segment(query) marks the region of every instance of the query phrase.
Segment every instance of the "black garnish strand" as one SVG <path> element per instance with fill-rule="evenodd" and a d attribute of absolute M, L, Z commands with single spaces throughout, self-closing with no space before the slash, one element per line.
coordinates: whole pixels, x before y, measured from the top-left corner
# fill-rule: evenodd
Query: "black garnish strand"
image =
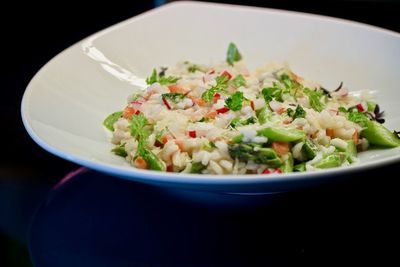
<path fill-rule="evenodd" d="M 398 131 L 394 130 L 393 132 L 400 140 L 400 131 Z"/>
<path fill-rule="evenodd" d="M 320 87 L 320 88 L 323 93 L 324 94 L 330 98 L 331 98 L 331 91 L 328 90 L 322 87 Z M 338 89 L 337 87 L 333 92 L 336 92 L 340 90 L 343 86 L 343 82 L 341 82 L 339 86 L 338 85 Z"/>
<path fill-rule="evenodd" d="M 165 76 L 165 73 L 168 68 L 169 67 L 163 67 L 159 68 L 161 69 L 159 73 L 159 77 Z"/>
<path fill-rule="evenodd" d="M 384 115 L 384 111 L 380 112 L 380 108 L 378 104 L 376 104 L 374 111 L 374 116 L 376 121 L 382 124 L 383 123 L 385 122 Z"/>
<path fill-rule="evenodd" d="M 343 86 L 343 82 L 341 82 L 337 89 L 334 90 L 334 92 L 336 92 L 340 90 Z"/>

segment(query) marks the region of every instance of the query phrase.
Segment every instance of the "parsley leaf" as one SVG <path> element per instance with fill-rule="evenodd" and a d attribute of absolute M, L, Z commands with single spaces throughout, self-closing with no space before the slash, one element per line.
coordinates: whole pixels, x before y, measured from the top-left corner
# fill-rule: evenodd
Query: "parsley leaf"
<path fill-rule="evenodd" d="M 300 118 L 304 118 L 306 116 L 306 112 L 299 104 L 296 108 L 295 113 L 294 111 L 293 119 Z"/>
<path fill-rule="evenodd" d="M 235 92 L 235 93 L 225 100 L 225 104 L 230 110 L 235 111 L 241 110 L 243 103 L 244 97 L 242 92 Z"/>
<path fill-rule="evenodd" d="M 242 86 L 246 86 L 246 82 L 245 78 L 241 75 L 240 74 L 236 76 L 232 81 L 233 86 L 236 88 L 238 88 Z"/>
<path fill-rule="evenodd" d="M 234 62 L 240 61 L 242 57 L 235 44 L 231 42 L 228 47 L 227 56 L 226 60 L 229 65 L 233 66 Z"/>
<path fill-rule="evenodd" d="M 322 91 L 312 90 L 308 88 L 304 88 L 304 93 L 308 96 L 310 105 L 313 109 L 319 112 L 320 112 L 324 109 L 324 105 L 321 101 L 320 99 L 322 95 Z"/>
<path fill-rule="evenodd" d="M 149 85 L 153 84 L 157 82 L 158 82 L 162 85 L 174 84 L 175 83 L 180 79 L 179 77 L 169 76 L 159 76 L 157 73 L 156 69 L 153 69 L 152 73 L 150 77 L 146 78 L 146 83 Z"/>
<path fill-rule="evenodd" d="M 262 94 L 266 102 L 269 102 L 273 100 L 273 98 L 279 95 L 281 91 L 281 89 L 277 87 L 270 87 L 262 89 Z"/>
<path fill-rule="evenodd" d="M 164 93 L 166 94 L 162 94 L 162 98 L 165 98 L 169 100 L 174 103 L 177 103 L 185 98 L 185 95 L 181 93 Z"/>
<path fill-rule="evenodd" d="M 200 162 L 193 162 L 191 168 L 190 173 L 202 173 L 200 172 L 206 168 L 207 167 Z"/>
<path fill-rule="evenodd" d="M 139 139 L 143 139 L 142 137 L 148 136 L 148 132 L 143 128 L 147 125 L 148 122 L 145 116 L 141 113 L 140 113 L 137 115 L 132 117 L 132 119 L 130 127 L 131 135 L 135 138 L 139 140 Z"/>
<path fill-rule="evenodd" d="M 229 77 L 225 75 L 221 75 L 217 77 L 216 78 L 216 85 L 205 91 L 202 95 L 202 99 L 208 102 L 212 102 L 214 97 L 215 93 L 220 92 L 225 92 L 228 87 L 228 83 Z"/>
<path fill-rule="evenodd" d="M 348 115 L 348 119 L 351 121 L 361 125 L 362 127 L 369 120 L 368 116 L 364 113 L 363 113 L 356 111 L 354 112 L 349 112 Z"/>

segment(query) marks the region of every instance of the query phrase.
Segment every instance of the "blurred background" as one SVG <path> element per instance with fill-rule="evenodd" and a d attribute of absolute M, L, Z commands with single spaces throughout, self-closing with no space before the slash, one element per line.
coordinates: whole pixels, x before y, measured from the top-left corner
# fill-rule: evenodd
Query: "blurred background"
<path fill-rule="evenodd" d="M 32 141 L 25 131 L 20 118 L 20 102 L 24 91 L 31 78 L 50 59 L 66 48 L 85 37 L 104 28 L 170 1 L 155 0 L 151 1 L 107 2 L 103 4 L 99 1 L 91 3 L 84 1 L 77 3 L 70 1 L 54 1 L 45 4 L 38 1 L 28 4 L 23 4 L 16 1 L 1 9 L 1 62 L 0 66 L 1 96 L 0 112 L 2 126 L 0 131 L 2 140 L 0 156 L 0 266 L 31 266 L 26 243 L 27 230 L 32 214 L 45 197 L 49 189 L 67 173 L 77 168 L 74 164 L 55 157 L 43 150 Z M 291 10 L 326 15 L 358 21 L 400 32 L 400 0 L 327 0 L 323 1 L 305 0 L 257 0 L 241 1 L 231 0 L 218 2 Z M 349 187 L 338 189 L 333 194 L 340 192 L 349 197 L 355 191 L 360 194 L 352 197 L 360 197 L 365 200 L 374 188 L 378 190 L 389 190 L 390 194 L 395 189 L 375 187 L 372 177 L 361 185 L 360 181 L 354 181 Z M 398 202 L 399 198 L 373 199 L 367 198 L 367 203 L 352 202 L 352 209 L 357 209 L 363 219 L 370 218 L 371 206 L 378 215 L 388 215 L 379 213 L 384 205 L 393 200 Z M 355 222 L 362 224 L 362 218 Z M 347 215 L 352 214 L 350 208 Z M 369 205 L 368 210 L 363 204 Z M 377 227 L 384 227 L 382 223 Z"/>

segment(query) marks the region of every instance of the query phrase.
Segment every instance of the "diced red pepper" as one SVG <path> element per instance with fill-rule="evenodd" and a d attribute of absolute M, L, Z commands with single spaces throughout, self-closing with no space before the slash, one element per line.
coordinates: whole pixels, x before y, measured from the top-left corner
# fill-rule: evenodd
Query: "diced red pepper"
<path fill-rule="evenodd" d="M 166 107 L 170 110 L 171 108 L 170 104 L 168 102 L 165 98 L 162 98 L 162 100 Z"/>
<path fill-rule="evenodd" d="M 218 109 L 215 111 L 219 114 L 228 112 L 230 109 L 228 107 L 224 107 L 219 109 Z"/>
<path fill-rule="evenodd" d="M 250 103 L 250 105 L 253 111 L 255 111 L 254 101 L 251 100 Z"/>
<path fill-rule="evenodd" d="M 227 76 L 229 81 L 232 77 L 232 76 L 229 72 L 225 70 L 225 71 L 222 72 L 221 76 Z"/>
<path fill-rule="evenodd" d="M 213 98 L 213 102 L 215 103 L 219 100 L 221 95 L 219 93 L 215 93 Z"/>
<path fill-rule="evenodd" d="M 140 110 L 135 110 L 137 111 L 133 114 L 138 115 L 140 114 Z"/>
<path fill-rule="evenodd" d="M 214 68 L 213 70 L 212 70 L 207 74 L 214 74 L 215 72 Z"/>
<path fill-rule="evenodd" d="M 364 109 L 361 103 L 358 103 L 356 106 L 359 112 L 364 112 Z"/>
<path fill-rule="evenodd" d="M 188 133 L 191 138 L 196 138 L 197 136 L 196 131 L 189 131 Z"/>
<path fill-rule="evenodd" d="M 270 174 L 271 172 L 268 168 L 264 170 L 262 174 Z"/>
<path fill-rule="evenodd" d="M 282 173 L 281 169 L 280 168 L 276 168 L 278 169 L 275 169 L 274 173 Z"/>
<path fill-rule="evenodd" d="M 169 165 L 166 167 L 166 171 L 169 172 L 173 172 L 173 165 Z"/>

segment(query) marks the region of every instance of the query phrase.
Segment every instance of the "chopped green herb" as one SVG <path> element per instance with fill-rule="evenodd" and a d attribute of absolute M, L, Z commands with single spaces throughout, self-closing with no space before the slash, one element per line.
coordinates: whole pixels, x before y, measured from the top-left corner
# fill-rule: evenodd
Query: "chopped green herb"
<path fill-rule="evenodd" d="M 242 86 L 246 86 L 246 82 L 245 78 L 241 75 L 240 74 L 236 76 L 232 81 L 233 86 L 236 88 L 238 88 Z"/>
<path fill-rule="evenodd" d="M 207 167 L 200 162 L 193 162 L 191 168 L 190 173 L 201 173 L 202 171 L 203 170 Z"/>
<path fill-rule="evenodd" d="M 225 100 L 225 104 L 229 109 L 233 111 L 240 111 L 243 105 L 244 97 L 242 92 L 235 92 L 235 93 Z"/>
<path fill-rule="evenodd" d="M 148 133 L 144 128 L 147 124 L 148 121 L 147 120 L 145 116 L 141 113 L 140 113 L 137 115 L 132 117 L 131 125 L 130 126 L 131 134 L 134 138 L 139 139 L 146 137 L 147 139 Z"/>
<path fill-rule="evenodd" d="M 257 122 L 257 118 L 253 117 L 251 117 L 245 120 L 241 120 L 240 117 L 237 117 L 233 119 L 230 124 L 231 127 L 235 128 L 239 126 L 242 126 L 256 123 Z"/>
<path fill-rule="evenodd" d="M 280 76 L 280 80 L 284 85 L 287 89 L 288 89 L 292 88 L 293 84 L 292 80 L 290 78 L 287 74 L 283 74 Z"/>
<path fill-rule="evenodd" d="M 122 111 L 118 111 L 111 114 L 103 121 L 103 125 L 108 129 L 111 131 L 114 131 L 114 127 L 113 126 L 117 120 L 121 117 L 123 113 Z"/>
<path fill-rule="evenodd" d="M 295 113 L 294 111 L 293 119 L 300 118 L 305 118 L 306 114 L 306 111 L 300 106 L 302 105 L 298 105 L 296 108 Z"/>
<path fill-rule="evenodd" d="M 181 93 L 164 93 L 166 94 L 162 94 L 162 98 L 165 98 L 169 100 L 174 103 L 178 103 L 179 102 L 185 98 L 185 95 Z"/>
<path fill-rule="evenodd" d="M 202 99 L 208 102 L 212 102 L 214 97 L 215 93 L 219 92 L 224 93 L 226 90 L 228 86 L 228 84 L 227 84 L 229 79 L 230 78 L 225 75 L 221 75 L 217 77 L 216 78 L 216 85 L 205 91 L 202 95 Z"/>
<path fill-rule="evenodd" d="M 125 157 L 127 156 L 127 153 L 125 149 L 125 144 L 120 144 L 120 145 L 115 147 L 111 150 L 114 154 L 118 156 Z"/>
<path fill-rule="evenodd" d="M 227 56 L 226 60 L 229 65 L 233 66 L 234 62 L 236 62 L 242 59 L 242 57 L 235 44 L 231 42 L 228 47 Z"/>
<path fill-rule="evenodd" d="M 274 93 L 278 90 L 279 90 L 278 88 L 270 87 L 262 89 L 262 94 L 266 102 L 269 102 L 273 100 Z"/>
<path fill-rule="evenodd" d="M 312 90 L 308 88 L 305 88 L 304 91 L 307 95 L 309 99 L 310 106 L 315 110 L 319 112 L 320 112 L 324 109 L 324 105 L 321 101 L 322 92 L 318 90 Z"/>
<path fill-rule="evenodd" d="M 151 76 L 146 79 L 146 83 L 149 85 L 153 84 L 157 82 L 158 82 L 162 85 L 174 84 L 175 83 L 180 79 L 179 77 L 167 76 L 159 76 L 157 73 L 156 69 L 153 69 Z"/>
<path fill-rule="evenodd" d="M 348 115 L 348 119 L 351 121 L 361 125 L 362 126 L 369 120 L 368 116 L 364 113 L 360 113 L 362 112 L 354 111 L 356 112 L 349 112 Z"/>

